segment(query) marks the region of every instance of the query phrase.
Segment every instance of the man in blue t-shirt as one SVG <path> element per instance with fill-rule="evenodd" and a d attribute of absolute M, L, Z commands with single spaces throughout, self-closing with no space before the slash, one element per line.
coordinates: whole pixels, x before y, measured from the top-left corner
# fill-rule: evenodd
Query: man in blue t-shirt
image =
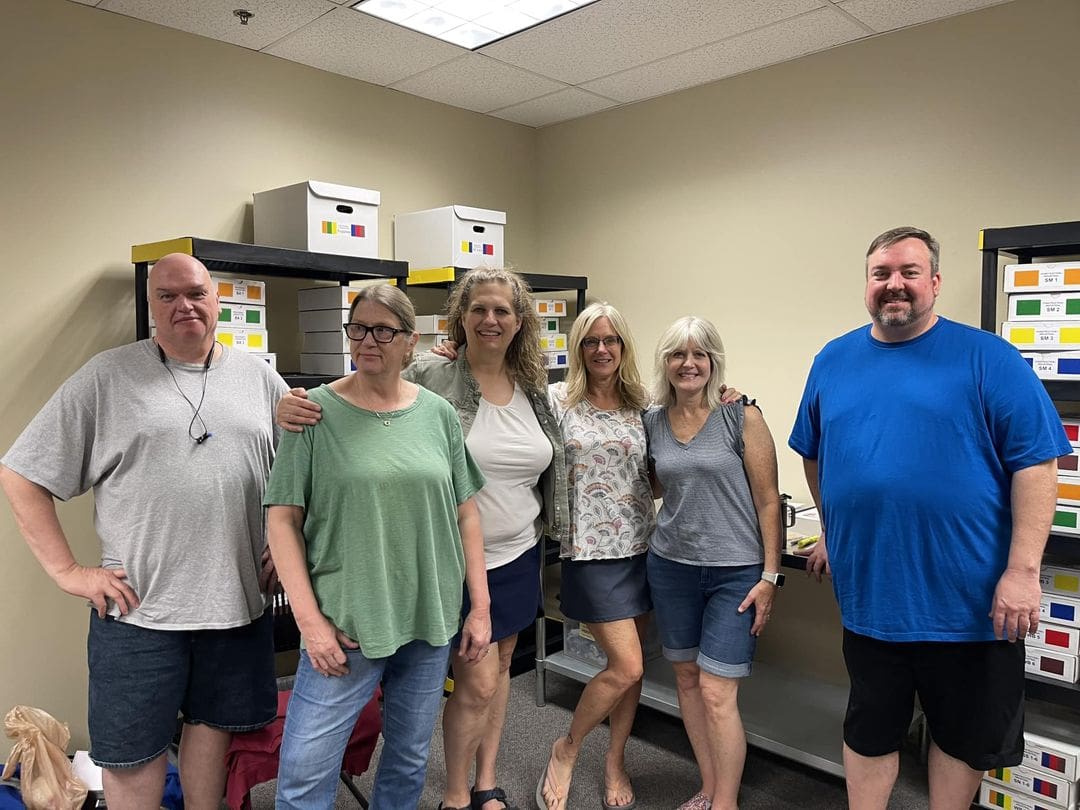
<path fill-rule="evenodd" d="M 1024 635 L 1037 628 L 1040 602 L 1039 568 L 1056 500 L 1056 457 L 1071 452 L 1061 422 L 1044 388 L 1015 349 L 993 334 L 940 318 L 933 310 L 941 286 L 938 243 L 927 232 L 906 226 L 881 233 L 867 250 L 865 302 L 873 322 L 832 341 L 815 357 L 789 443 L 803 458 L 808 484 L 822 515 L 822 540 L 808 562 L 809 572 L 831 571 L 844 627 L 843 649 L 852 686 L 844 726 L 844 763 L 851 809 L 885 809 L 898 771 L 898 753 L 918 695 L 932 735 L 929 767 L 930 809 L 967 808 L 986 769 L 1019 764 L 1023 750 Z"/>

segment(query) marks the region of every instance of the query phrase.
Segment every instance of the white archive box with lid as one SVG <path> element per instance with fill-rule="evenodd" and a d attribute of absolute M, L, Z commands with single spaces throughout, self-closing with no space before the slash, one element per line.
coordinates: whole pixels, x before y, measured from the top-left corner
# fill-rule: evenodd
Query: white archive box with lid
<path fill-rule="evenodd" d="M 470 269 L 480 266 L 504 267 L 504 233 L 506 222 L 506 212 L 457 205 L 395 215 L 394 222 L 395 259 L 407 261 L 413 270 L 447 267 Z"/>
<path fill-rule="evenodd" d="M 312 180 L 254 193 L 254 240 L 256 244 L 325 253 L 378 259 L 378 213 L 381 196 L 379 191 Z"/>

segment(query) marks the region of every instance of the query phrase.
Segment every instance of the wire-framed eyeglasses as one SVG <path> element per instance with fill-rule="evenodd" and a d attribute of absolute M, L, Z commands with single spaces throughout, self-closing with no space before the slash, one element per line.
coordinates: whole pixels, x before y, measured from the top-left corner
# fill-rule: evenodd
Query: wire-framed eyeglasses
<path fill-rule="evenodd" d="M 621 345 L 623 340 L 619 336 L 611 335 L 603 338 L 589 337 L 582 339 L 581 344 L 584 349 L 592 351 L 598 349 L 601 343 L 609 350 Z"/>
<path fill-rule="evenodd" d="M 343 324 L 343 328 L 347 337 L 358 342 L 363 341 L 370 332 L 376 343 L 383 344 L 391 343 L 398 334 L 407 333 L 411 330 L 399 329 L 383 325 L 370 326 L 362 323 L 351 322 Z"/>

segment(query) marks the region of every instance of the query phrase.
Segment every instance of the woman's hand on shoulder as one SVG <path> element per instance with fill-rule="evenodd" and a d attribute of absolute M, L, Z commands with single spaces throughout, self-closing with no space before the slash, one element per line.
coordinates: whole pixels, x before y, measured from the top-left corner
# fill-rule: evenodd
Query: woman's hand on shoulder
<path fill-rule="evenodd" d="M 458 356 L 458 344 L 454 341 L 446 338 L 442 343 L 434 346 L 430 349 L 431 353 L 449 360 L 455 360 Z"/>
<path fill-rule="evenodd" d="M 733 404 L 742 400 L 744 395 L 736 388 L 727 386 L 726 384 L 722 384 L 720 388 L 721 394 L 721 404 Z"/>
<path fill-rule="evenodd" d="M 301 386 L 289 390 L 278 403 L 275 413 L 275 421 L 278 426 L 285 430 L 292 432 L 302 432 L 305 426 L 316 425 L 322 418 L 320 405 L 309 400 L 307 390 Z"/>

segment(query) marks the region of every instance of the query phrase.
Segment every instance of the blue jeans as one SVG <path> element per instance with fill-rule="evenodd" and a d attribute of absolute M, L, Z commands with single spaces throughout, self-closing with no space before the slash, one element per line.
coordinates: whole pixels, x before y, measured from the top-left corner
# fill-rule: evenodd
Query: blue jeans
<path fill-rule="evenodd" d="M 750 633 L 755 614 L 753 606 L 740 615 L 737 608 L 760 579 L 762 564 L 735 566 L 698 566 L 668 560 L 649 550 L 646 561 L 647 571 L 664 657 L 671 662 L 696 662 L 701 669 L 719 677 L 740 678 L 750 675 L 757 638 Z"/>
<path fill-rule="evenodd" d="M 276 807 L 326 810 L 334 806 L 338 777 L 345 748 L 360 711 L 371 698 L 380 679 L 383 684 L 383 746 L 370 804 L 379 810 L 416 810 L 423 789 L 432 733 L 439 709 L 449 661 L 449 645 L 434 647 L 421 641 L 412 641 L 387 658 L 368 659 L 358 650 L 346 650 L 348 674 L 340 677 L 325 677 L 314 670 L 306 652 L 301 652 L 294 688 L 287 710 L 280 759 Z"/>

